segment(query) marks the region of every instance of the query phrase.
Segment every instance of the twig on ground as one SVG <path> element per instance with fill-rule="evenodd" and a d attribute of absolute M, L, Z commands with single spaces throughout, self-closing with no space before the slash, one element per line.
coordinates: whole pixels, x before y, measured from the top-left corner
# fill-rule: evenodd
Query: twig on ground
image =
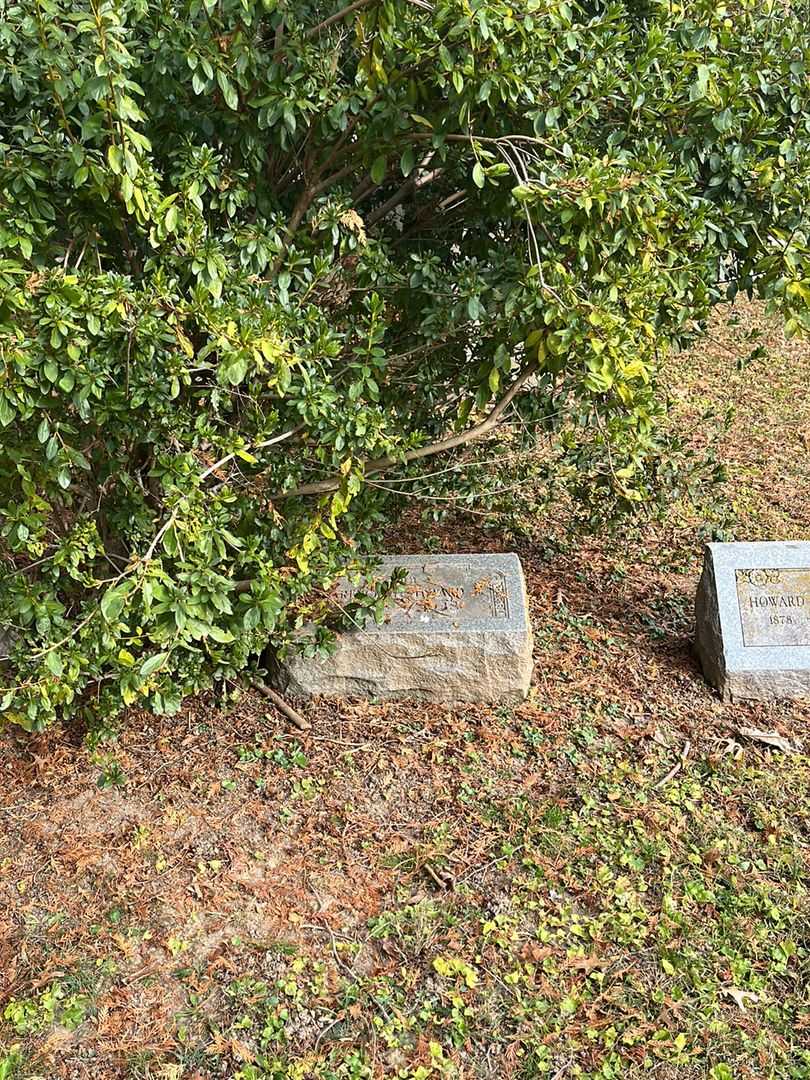
<path fill-rule="evenodd" d="M 657 790 L 662 788 L 667 782 L 675 777 L 682 768 L 691 749 L 691 742 L 687 740 L 676 763 L 653 787 Z"/>
<path fill-rule="evenodd" d="M 496 982 L 510 995 L 515 999 L 519 999 L 519 994 L 515 989 L 504 982 L 494 971 L 482 964 L 478 966 L 491 978 Z"/>
<path fill-rule="evenodd" d="M 321 1042 L 329 1032 L 346 1019 L 342 1016 L 338 1016 L 324 1028 L 320 1032 L 317 1037 L 314 1049 L 316 1055 Z"/>
<path fill-rule="evenodd" d="M 440 876 L 429 863 L 425 863 L 423 867 L 425 871 L 439 888 L 443 890 L 454 888 L 454 880 L 452 876 L 448 874 L 445 876 Z"/>
<path fill-rule="evenodd" d="M 476 866 L 467 871 L 463 876 L 457 879 L 456 884 L 460 884 L 464 883 L 476 874 L 484 871 L 496 865 L 500 862 L 508 861 L 525 848 L 525 844 L 522 843 L 514 848 L 510 854 L 502 854 L 479 866 Z"/>
<path fill-rule="evenodd" d="M 251 680 L 251 687 L 270 700 L 275 707 L 300 730 L 307 731 L 311 729 L 311 724 L 285 701 L 281 696 L 269 687 L 257 680 Z"/>

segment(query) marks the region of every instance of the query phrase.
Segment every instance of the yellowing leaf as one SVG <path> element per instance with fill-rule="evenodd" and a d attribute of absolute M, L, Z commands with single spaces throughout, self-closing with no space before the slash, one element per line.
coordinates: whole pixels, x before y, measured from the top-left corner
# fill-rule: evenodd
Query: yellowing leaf
<path fill-rule="evenodd" d="M 649 373 L 647 368 L 642 361 L 636 359 L 623 366 L 622 370 L 622 374 L 625 379 L 637 378 L 638 377 L 642 378 L 645 383 L 649 378 Z"/>

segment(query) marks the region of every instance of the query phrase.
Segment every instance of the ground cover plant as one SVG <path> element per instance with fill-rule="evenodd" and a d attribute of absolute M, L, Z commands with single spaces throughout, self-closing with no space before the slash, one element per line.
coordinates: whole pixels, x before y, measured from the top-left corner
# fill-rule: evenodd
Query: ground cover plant
<path fill-rule="evenodd" d="M 530 698 L 517 709 L 337 701 L 306 703 L 311 730 L 300 734 L 251 693 L 223 706 L 200 694 L 172 718 L 132 710 L 114 742 L 75 725 L 28 736 L 10 726 L 0 736 L 0 1073 L 4 1080 L 209 1080 L 348 1080 L 352 1078 L 528 1080 L 577 1077 L 589 1080 L 806 1080 L 810 1075 L 810 851 L 806 704 L 724 706 L 700 678 L 689 649 L 701 537 L 770 539 L 808 536 L 807 452 L 810 435 L 810 349 L 785 339 L 758 311 L 736 305 L 730 323 L 711 325 L 707 347 L 679 359 L 672 373 L 678 428 L 698 449 L 711 437 L 729 478 L 711 514 L 674 502 L 665 520 L 572 544 L 555 512 L 525 523 L 517 540 L 468 513 L 439 528 L 413 515 L 386 542 L 402 551 L 517 548 L 526 570 L 536 641 L 536 673 Z M 742 729 L 778 732 L 791 752 L 751 739 Z"/>
<path fill-rule="evenodd" d="M 78 708 L 97 718 L 138 702 L 171 713 L 190 690 L 232 677 L 271 639 L 283 646 L 301 622 L 322 617 L 321 594 L 339 570 L 376 546 L 382 528 L 416 490 L 422 499 L 471 498 L 492 476 L 457 459 L 506 420 L 509 430 L 488 446 L 514 486 L 529 463 L 538 500 L 572 493 L 595 518 L 678 493 L 679 450 L 662 420 L 670 352 L 699 334 L 711 306 L 742 290 L 769 297 L 793 333 L 807 325 L 806 208 L 810 205 L 806 12 L 779 0 L 607 2 L 603 0 L 357 0 L 347 6 L 283 0 L 18 0 L 5 4 L 0 29 L 0 633 L 3 716 L 32 730 Z M 550 439 L 545 462 L 522 453 Z"/>

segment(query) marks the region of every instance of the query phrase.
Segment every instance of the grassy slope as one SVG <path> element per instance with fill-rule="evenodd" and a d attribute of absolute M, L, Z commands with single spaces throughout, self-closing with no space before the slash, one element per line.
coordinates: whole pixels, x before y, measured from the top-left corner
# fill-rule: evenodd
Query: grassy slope
<path fill-rule="evenodd" d="M 674 507 L 669 522 L 567 550 L 548 541 L 544 522 L 521 547 L 537 637 L 536 687 L 518 710 L 334 703 L 309 708 L 314 734 L 296 737 L 249 696 L 224 717 L 200 699 L 172 722 L 137 716 L 119 742 L 93 749 L 64 731 L 25 741 L 5 732 L 0 747 L 0 1018 L 0 1075 L 78 1078 L 455 1077 L 711 1077 L 715 1080 L 810 1077 L 810 900 L 808 896 L 810 773 L 806 756 L 780 754 L 736 735 L 739 725 L 775 729 L 801 743 L 810 712 L 806 706 L 723 706 L 703 684 L 689 655 L 690 615 L 705 521 Z M 730 472 L 723 529 L 739 538 L 807 537 L 810 350 L 780 340 L 753 309 L 743 308 L 741 324 L 718 325 L 700 355 L 680 358 L 673 376 L 679 421 L 698 444 L 707 438 L 706 408 L 737 410 L 718 449 Z M 473 528 L 437 534 L 445 549 L 496 549 L 500 541 Z M 752 349 L 746 335 L 759 325 L 772 353 L 739 376 L 734 359 Z M 427 541 L 415 531 L 411 551 Z"/>

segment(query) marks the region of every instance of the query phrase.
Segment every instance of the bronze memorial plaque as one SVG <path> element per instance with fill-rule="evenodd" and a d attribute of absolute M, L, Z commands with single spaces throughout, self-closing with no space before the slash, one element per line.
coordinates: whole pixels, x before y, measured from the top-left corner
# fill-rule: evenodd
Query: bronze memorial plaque
<path fill-rule="evenodd" d="M 383 621 L 386 629 L 407 631 L 418 625 L 422 630 L 431 627 L 441 630 L 464 627 L 499 630 L 501 621 L 511 619 L 510 592 L 514 603 L 515 587 L 509 576 L 514 571 L 510 563 L 502 570 L 496 557 L 489 563 L 486 556 L 471 557 L 437 557 L 388 557 L 383 560 L 380 576 L 384 579 L 397 565 L 407 570 L 407 580 L 387 602 Z M 352 600 L 359 587 L 342 579 L 334 592 L 335 600 L 342 606 Z M 364 629 L 374 633 L 375 627 L 371 624 Z"/>
<path fill-rule="evenodd" d="M 735 575 L 744 647 L 785 647 L 810 645 L 810 568 L 758 568 L 754 569 L 736 569 Z"/>

